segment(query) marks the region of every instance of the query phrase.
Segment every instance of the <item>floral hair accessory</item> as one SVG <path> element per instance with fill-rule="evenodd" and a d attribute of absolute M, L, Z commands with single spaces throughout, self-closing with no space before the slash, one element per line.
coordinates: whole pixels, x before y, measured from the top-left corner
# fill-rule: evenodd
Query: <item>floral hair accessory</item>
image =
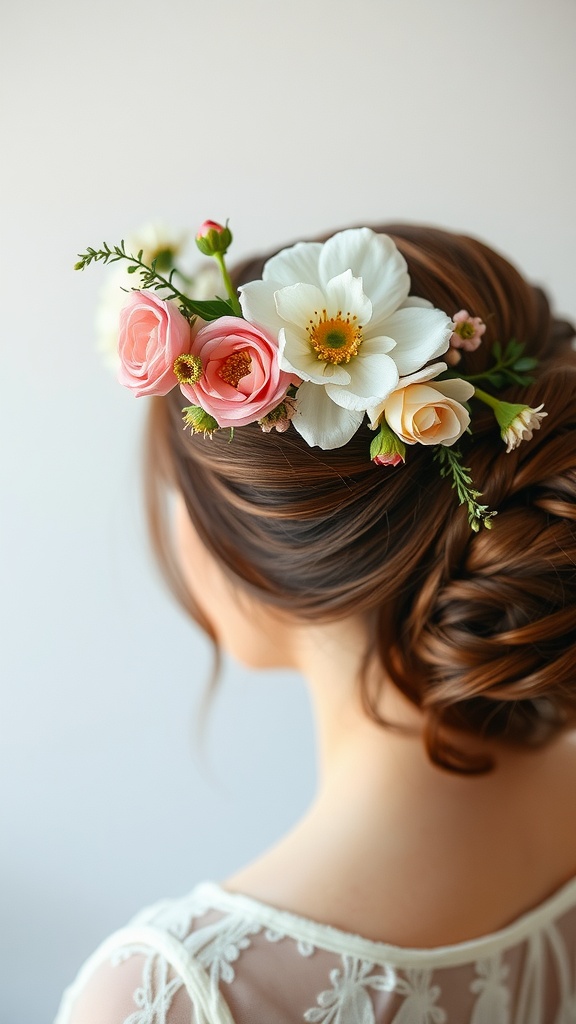
<path fill-rule="evenodd" d="M 479 317 L 471 317 L 467 310 L 463 309 L 453 316 L 454 330 L 450 340 L 451 347 L 462 349 L 469 351 L 475 351 L 481 343 L 482 338 L 486 330 L 486 326 Z"/>
<path fill-rule="evenodd" d="M 454 330 L 450 339 L 450 347 L 446 355 L 446 362 L 451 366 L 457 365 L 461 359 L 461 350 L 470 352 L 475 351 L 480 345 L 487 326 L 479 317 L 471 317 L 467 310 L 463 309 L 453 316 Z"/>
<path fill-rule="evenodd" d="M 495 512 L 482 505 L 456 443 L 470 427 L 470 399 L 475 398 L 492 407 L 508 452 L 530 438 L 546 414 L 542 409 L 502 402 L 477 384 L 495 387 L 532 382 L 527 373 L 536 367 L 536 360 L 523 356 L 523 345 L 515 340 L 492 346 L 493 366 L 482 375 L 457 377 L 450 367 L 481 344 L 486 324 L 463 309 L 450 317 L 425 299 L 411 295 L 407 264 L 391 238 L 366 228 L 343 230 L 324 242 L 302 242 L 283 250 L 266 262 L 261 279 L 234 288 L 224 259 L 233 239 L 229 226 L 206 220 L 196 236 L 197 249 L 217 262 L 226 296 L 194 298 L 193 279 L 178 270 L 174 261 L 181 245 L 158 246 L 150 259 L 142 246 L 135 252 L 123 243 L 81 253 L 76 270 L 94 263 L 127 263 L 127 274 L 139 276 L 139 287 L 129 289 L 118 329 L 119 380 L 137 395 L 164 395 L 177 386 L 190 403 L 183 409 L 184 425 L 193 432 L 210 436 L 218 429 L 258 424 L 264 432 L 297 430 L 308 444 L 328 450 L 346 445 L 367 419 L 375 434 L 369 455 L 376 466 L 400 466 L 406 461 L 406 446 L 418 444 L 431 448 L 442 476 L 449 477 L 474 531 L 491 526 Z"/>

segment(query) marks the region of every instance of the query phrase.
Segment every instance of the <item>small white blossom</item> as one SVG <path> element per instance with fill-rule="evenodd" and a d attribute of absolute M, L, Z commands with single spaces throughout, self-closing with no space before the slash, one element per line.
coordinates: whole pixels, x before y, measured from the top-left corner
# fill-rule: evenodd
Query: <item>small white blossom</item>
<path fill-rule="evenodd" d="M 517 413 L 514 418 L 507 427 L 502 429 L 502 437 L 507 446 L 507 453 L 518 447 L 522 441 L 529 440 L 532 438 L 534 430 L 540 429 L 541 421 L 548 413 L 542 412 L 543 404 L 533 409 L 527 406 Z"/>

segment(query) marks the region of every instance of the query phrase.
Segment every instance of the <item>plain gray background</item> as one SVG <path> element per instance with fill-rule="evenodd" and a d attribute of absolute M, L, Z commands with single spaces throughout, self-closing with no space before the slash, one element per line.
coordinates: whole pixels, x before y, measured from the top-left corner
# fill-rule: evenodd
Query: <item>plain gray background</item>
<path fill-rule="evenodd" d="M 293 0 L 287 3 L 227 0 L 123 0 L 24 2 L 1 14 L 0 59 L 2 116 L 0 169 L 2 310 L 0 431 L 1 473 L 2 684 L 0 801 L 1 979 L 0 1024 L 36 1024 L 53 1019 L 60 991 L 98 941 L 146 902 L 185 891 L 203 877 L 221 879 L 279 836 L 304 809 L 314 789 L 313 730 L 301 681 L 284 672 L 259 678 L 228 664 L 201 754 L 193 743 L 194 719 L 210 659 L 206 643 L 165 595 L 147 552 L 139 489 L 140 430 L 145 406 L 115 384 L 94 349 L 93 317 L 106 272 L 97 268 L 73 275 L 75 254 L 104 240 L 114 242 L 152 218 L 193 230 L 207 217 L 232 220 L 235 256 L 349 224 L 401 218 L 465 230 L 492 242 L 553 293 L 558 310 L 574 317 L 575 0 L 353 0 Z"/>

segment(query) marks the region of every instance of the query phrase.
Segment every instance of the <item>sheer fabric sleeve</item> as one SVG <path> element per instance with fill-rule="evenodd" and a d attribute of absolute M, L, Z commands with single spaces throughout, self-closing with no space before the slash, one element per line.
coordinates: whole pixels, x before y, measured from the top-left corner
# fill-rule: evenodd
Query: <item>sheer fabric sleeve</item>
<path fill-rule="evenodd" d="M 161 1021 L 165 1024 L 234 1024 L 230 1011 L 219 993 L 211 986 L 207 975 L 178 939 L 166 932 L 152 927 L 126 928 L 110 937 L 83 966 L 73 984 L 65 992 L 54 1024 L 156 1024 Z"/>

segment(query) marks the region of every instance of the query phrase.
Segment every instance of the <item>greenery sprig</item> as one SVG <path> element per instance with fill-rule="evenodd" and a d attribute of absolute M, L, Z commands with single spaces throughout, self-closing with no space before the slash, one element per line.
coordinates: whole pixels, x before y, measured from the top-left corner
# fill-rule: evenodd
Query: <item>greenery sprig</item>
<path fill-rule="evenodd" d="M 492 528 L 492 519 L 498 513 L 489 510 L 488 506 L 479 504 L 477 500 L 483 495 L 472 487 L 471 470 L 463 465 L 461 452 L 457 449 L 443 445 L 438 445 L 434 454 L 434 459 L 439 462 L 441 477 L 445 478 L 450 476 L 452 480 L 452 488 L 456 490 L 459 499 L 459 503 L 467 506 L 469 527 L 477 533 L 482 525 L 487 529 Z"/>
<path fill-rule="evenodd" d="M 230 300 L 219 298 L 211 300 L 194 300 L 183 294 L 174 284 L 174 275 L 179 273 L 174 267 L 166 278 L 157 271 L 157 258 L 148 265 L 142 260 L 144 250 L 140 250 L 136 256 L 126 251 L 123 239 L 119 245 L 111 247 L 104 242 L 101 249 L 87 248 L 86 252 L 79 255 L 79 259 L 76 263 L 74 269 L 81 270 L 93 263 L 98 262 L 108 265 L 125 259 L 130 265 L 126 268 L 128 273 L 141 275 L 139 289 L 165 290 L 169 293 L 168 298 L 174 298 L 178 303 L 183 314 L 189 319 L 198 316 L 208 322 L 224 316 L 238 315 L 238 311 Z"/>
<path fill-rule="evenodd" d="M 500 342 L 496 341 L 492 346 L 491 353 L 495 364 L 489 369 L 479 374 L 473 375 L 465 375 L 464 379 L 473 384 L 484 382 L 498 389 L 508 386 L 518 385 L 524 387 L 530 385 L 534 379 L 529 373 L 538 367 L 538 359 L 522 355 L 526 346 L 515 339 L 510 339 L 503 348 Z M 451 376 L 460 376 L 457 372 L 449 374 Z"/>

